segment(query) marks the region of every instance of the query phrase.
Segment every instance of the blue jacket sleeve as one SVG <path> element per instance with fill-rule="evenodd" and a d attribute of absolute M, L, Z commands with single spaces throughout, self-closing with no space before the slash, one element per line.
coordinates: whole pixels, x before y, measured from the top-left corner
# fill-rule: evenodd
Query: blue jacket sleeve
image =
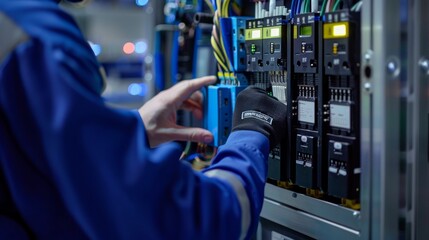
<path fill-rule="evenodd" d="M 264 194 L 264 187 L 267 175 L 267 161 L 269 150 L 269 141 L 267 137 L 259 132 L 253 131 L 240 130 L 231 133 L 225 145 L 221 146 L 218 153 L 214 159 L 211 167 L 204 170 L 205 173 L 214 172 L 227 172 L 233 174 L 233 178 L 237 178 L 240 183 L 245 189 L 245 194 L 237 192 L 241 206 L 242 236 L 251 237 L 255 232 L 257 228 L 259 216 L 262 206 Z M 247 207 L 243 203 L 243 199 L 249 202 Z M 224 180 L 230 180 L 227 176 Z M 242 211 L 249 211 L 247 213 Z"/>
<path fill-rule="evenodd" d="M 35 39 L 18 48 L 11 58 L 2 78 L 12 81 L 2 81 L 0 102 L 17 144 L 25 159 L 43 179 L 40 184 L 46 184 L 48 190 L 44 193 L 58 196 L 48 199 L 61 199 L 62 203 L 32 202 L 25 189 L 12 189 L 19 208 L 27 204 L 33 207 L 31 215 L 22 212 L 27 223 L 39 237 L 65 238 L 44 225 L 38 217 L 42 216 L 53 221 L 52 225 L 61 225 L 61 218 L 56 219 L 55 212 L 66 211 L 74 221 L 61 228 L 69 235 L 74 231 L 80 231 L 90 239 L 237 239 L 241 235 L 243 210 L 234 187 L 227 181 L 195 172 L 187 165 L 179 161 L 181 150 L 176 144 L 167 144 L 155 149 L 149 149 L 144 126 L 137 112 L 113 109 L 106 106 L 99 95 L 100 79 L 97 62 L 88 56 L 62 46 L 46 46 Z M 253 233 L 262 203 L 263 185 L 266 175 L 266 160 L 268 153 L 268 139 L 260 133 L 248 131 L 238 131 L 231 135 L 226 145 L 222 147 L 209 170 L 224 170 L 232 173 L 244 187 L 249 201 L 252 221 L 248 233 Z M 23 175 L 20 181 L 32 181 Z"/>

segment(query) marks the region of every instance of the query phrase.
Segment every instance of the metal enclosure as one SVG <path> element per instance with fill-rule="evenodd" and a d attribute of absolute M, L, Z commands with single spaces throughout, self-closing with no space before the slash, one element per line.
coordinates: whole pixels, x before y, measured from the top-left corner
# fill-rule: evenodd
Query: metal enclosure
<path fill-rule="evenodd" d="M 429 239 L 429 187 L 429 149 L 428 145 L 429 125 L 429 19 L 424 17 L 429 9 L 429 0 L 364 0 L 362 9 L 361 110 L 361 191 L 360 196 L 361 210 L 354 210 L 271 185 L 266 185 L 264 205 L 261 214 L 262 222 L 257 239 Z M 405 122 L 400 121 L 400 112 L 406 113 Z M 405 27 L 401 22 L 401 15 L 406 16 Z M 405 140 L 405 147 L 401 147 L 401 140 Z M 401 104 L 401 99 L 405 100 L 406 104 Z M 404 133 L 400 131 L 401 127 L 405 128 Z"/>

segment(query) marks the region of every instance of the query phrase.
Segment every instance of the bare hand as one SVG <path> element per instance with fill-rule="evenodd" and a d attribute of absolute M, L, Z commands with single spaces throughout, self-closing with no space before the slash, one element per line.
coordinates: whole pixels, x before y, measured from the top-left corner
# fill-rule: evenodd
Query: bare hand
<path fill-rule="evenodd" d="M 217 79 L 213 76 L 208 76 L 190 80 L 185 80 L 178 83 L 172 87 L 159 93 L 140 108 L 139 112 L 146 129 L 149 141 L 151 147 L 155 147 L 162 143 L 177 140 L 184 141 L 203 142 L 208 143 L 213 141 L 213 135 L 207 130 L 200 128 L 186 127 L 176 124 L 176 114 L 178 109 L 190 110 L 197 119 L 201 119 L 203 115 L 202 108 L 203 97 L 201 92 L 197 91 L 204 86 L 215 83 Z"/>

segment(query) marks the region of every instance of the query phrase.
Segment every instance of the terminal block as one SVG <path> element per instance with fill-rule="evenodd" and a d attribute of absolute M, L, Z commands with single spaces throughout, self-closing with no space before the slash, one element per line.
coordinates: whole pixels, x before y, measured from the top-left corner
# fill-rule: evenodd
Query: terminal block
<path fill-rule="evenodd" d="M 328 104 L 325 112 L 325 116 L 329 123 L 327 131 L 328 139 L 327 150 L 327 157 L 329 162 L 328 177 L 328 194 L 341 198 L 352 199 L 358 199 L 360 186 L 360 116 L 360 58 L 361 54 L 360 45 L 360 14 L 344 10 L 339 11 L 330 12 L 325 15 L 323 21 L 323 45 L 324 73 L 323 80 L 328 83 Z"/>
<path fill-rule="evenodd" d="M 225 143 L 230 132 L 231 131 L 232 119 L 231 96 L 229 87 L 223 86 L 209 86 L 207 94 L 208 94 L 208 107 L 206 121 L 207 119 L 207 129 L 213 134 L 214 138 L 213 146 L 219 146 Z"/>
<path fill-rule="evenodd" d="M 252 19 L 252 20 L 246 20 L 245 40 L 247 60 L 247 72 L 264 72 L 263 65 L 264 67 L 263 60 L 263 19 Z"/>
<path fill-rule="evenodd" d="M 232 121 L 233 113 L 237 96 L 246 86 L 225 85 L 221 84 L 220 85 L 210 86 L 208 88 L 207 95 L 208 102 L 207 111 L 205 111 L 206 127 L 209 131 L 213 134 L 214 138 L 212 145 L 216 147 L 223 145 L 226 141 L 231 131 L 232 125 Z"/>

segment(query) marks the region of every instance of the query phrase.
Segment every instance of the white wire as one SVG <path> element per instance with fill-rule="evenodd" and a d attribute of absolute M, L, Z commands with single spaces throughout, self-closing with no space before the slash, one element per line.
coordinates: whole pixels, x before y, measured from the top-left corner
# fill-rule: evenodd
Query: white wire
<path fill-rule="evenodd" d="M 269 3 L 269 16 L 273 16 L 274 14 L 275 9 L 276 5 L 276 1 L 274 0 L 270 0 Z"/>
<path fill-rule="evenodd" d="M 318 0 L 311 0 L 311 12 L 317 12 L 318 10 Z"/>
<path fill-rule="evenodd" d="M 326 7 L 326 11 L 324 12 L 329 12 L 330 10 L 331 0 L 328 0 L 327 3 Z"/>
<path fill-rule="evenodd" d="M 361 11 L 361 6 L 362 8 L 363 3 L 364 2 L 360 1 L 358 6 L 356 10 L 359 11 Z"/>

